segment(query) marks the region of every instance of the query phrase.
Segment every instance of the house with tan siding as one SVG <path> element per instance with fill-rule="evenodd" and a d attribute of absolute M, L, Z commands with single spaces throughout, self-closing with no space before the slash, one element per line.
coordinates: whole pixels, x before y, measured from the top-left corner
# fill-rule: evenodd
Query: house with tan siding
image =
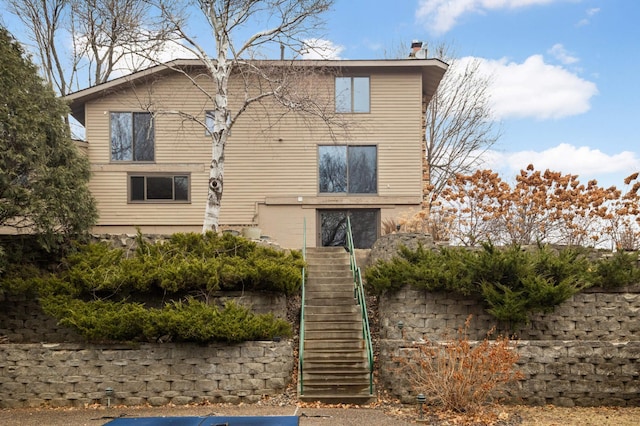
<path fill-rule="evenodd" d="M 306 89 L 314 92 L 341 125 L 335 128 L 320 120 L 289 113 L 267 101 L 250 107 L 235 121 L 225 149 L 224 190 L 220 215 L 220 228 L 252 230 L 284 247 L 300 248 L 305 234 L 308 246 L 340 245 L 344 243 L 345 216 L 350 215 L 358 248 L 370 247 L 378 237 L 383 219 L 398 217 L 420 209 L 422 198 L 422 177 L 425 109 L 447 68 L 446 64 L 436 59 L 404 59 L 400 60 L 352 60 L 294 61 L 295 65 L 318 73 L 306 72 Z M 160 234 L 202 230 L 212 145 L 207 129 L 213 104 L 206 92 L 214 93 L 198 60 L 177 60 L 167 65 L 160 65 L 67 95 L 73 117 L 86 127 L 86 143 L 83 147 L 93 168 L 89 187 L 98 203 L 99 219 L 93 232 L 114 234 L 142 232 Z M 229 104 L 233 112 L 246 94 L 246 80 L 239 71 L 230 80 Z"/>

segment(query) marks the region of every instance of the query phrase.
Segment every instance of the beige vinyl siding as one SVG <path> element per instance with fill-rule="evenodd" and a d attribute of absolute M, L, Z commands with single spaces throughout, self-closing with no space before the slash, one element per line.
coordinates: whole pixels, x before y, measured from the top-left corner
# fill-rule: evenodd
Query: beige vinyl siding
<path fill-rule="evenodd" d="M 383 70 L 371 69 L 358 69 L 357 75 L 370 75 L 371 112 L 366 114 L 343 114 L 339 118 L 351 121 L 347 135 L 338 130 L 333 137 L 323 123 L 290 114 L 266 124 L 265 111 L 273 114 L 279 110 L 277 106 L 269 103 L 249 109 L 234 125 L 226 149 L 224 189 L 220 223 L 229 225 L 266 224 L 264 232 L 276 238 L 292 227 L 297 227 L 303 216 L 308 218 L 308 229 L 315 229 L 314 205 L 296 206 L 297 197 L 316 200 L 321 208 L 345 205 L 382 207 L 393 211 L 400 197 L 402 206 L 419 206 L 421 191 L 421 74 L 419 69 L 402 71 L 387 68 Z M 211 142 L 202 127 L 174 113 L 178 111 L 199 116 L 204 122 L 205 111 L 212 108 L 211 104 L 184 76 L 173 74 L 147 85 L 111 93 L 86 105 L 87 138 L 93 174 L 90 186 L 99 206 L 101 227 L 146 225 L 156 227 L 201 225 L 204 212 L 211 148 Z M 318 194 L 318 144 L 376 145 L 378 158 L 378 194 L 372 197 L 352 196 L 324 196 Z M 110 161 L 109 113 L 113 111 L 143 111 L 147 108 L 156 111 L 154 124 L 155 136 L 155 160 L 151 165 Z M 190 172 L 191 203 L 140 204 L 127 202 L 127 172 Z M 333 76 L 316 77 L 313 87 L 324 98 L 333 91 Z M 287 199 L 281 207 L 272 204 L 264 210 L 267 200 Z M 291 231 L 291 241 L 301 238 L 301 230 Z M 231 102 L 232 112 L 237 110 L 239 104 Z M 235 85 L 232 92 L 242 93 L 239 86 Z"/>
<path fill-rule="evenodd" d="M 199 196 L 194 200 L 195 191 L 191 192 L 192 199 L 190 203 L 129 203 L 127 196 L 127 181 L 128 173 L 124 171 L 97 172 L 94 170 L 90 185 L 90 189 L 96 198 L 100 215 L 99 225 L 130 225 L 134 226 L 175 224 L 194 225 L 202 225 L 203 211 L 199 205 L 204 205 L 204 198 Z M 190 183 L 191 187 L 206 185 L 206 181 L 203 177 L 203 173 L 191 173 L 191 179 Z"/>
<path fill-rule="evenodd" d="M 384 196 L 412 195 L 419 196 L 421 185 L 421 120 L 420 74 L 412 75 L 400 74 L 392 76 L 372 76 L 371 86 L 372 98 L 372 112 L 368 114 L 345 114 L 346 118 L 354 121 L 347 136 L 340 135 L 335 141 L 319 124 L 315 132 L 311 133 L 293 120 L 286 120 L 266 138 L 237 143 L 238 132 L 234 132 L 227 147 L 226 178 L 225 192 L 229 193 L 229 185 L 238 190 L 243 185 L 247 191 L 255 191 L 266 196 L 289 195 L 310 196 L 318 194 L 317 179 L 317 146 L 326 144 L 374 145 L 378 147 L 379 195 Z M 412 100 L 409 107 L 403 106 L 408 97 Z"/>
<path fill-rule="evenodd" d="M 314 209 L 305 209 L 295 205 L 277 206 L 266 206 L 262 205 L 259 210 L 260 220 L 260 227 L 263 235 L 271 238 L 276 237 L 279 245 L 290 248 L 301 248 L 303 244 L 304 224 L 306 219 L 306 240 L 307 246 L 316 246 L 316 214 Z"/>
<path fill-rule="evenodd" d="M 201 226 L 206 196 L 200 188 L 206 188 L 210 144 L 204 136 L 204 130 L 196 132 L 193 124 L 182 120 L 174 114 L 158 113 L 154 119 L 155 143 L 154 163 L 112 162 L 110 156 L 110 130 L 109 113 L 118 111 L 127 112 L 145 111 L 148 105 L 151 110 L 168 111 L 167 99 L 186 99 L 170 109 L 175 110 L 197 111 L 197 106 L 186 104 L 196 97 L 186 89 L 181 78 L 164 78 L 160 84 L 154 84 L 152 90 L 147 87 L 125 90 L 104 97 L 87 105 L 87 139 L 90 145 L 90 160 L 92 164 L 92 176 L 90 187 L 94 196 L 98 200 L 99 216 L 98 225 L 129 225 L 133 226 L 179 224 Z M 129 172 L 136 173 L 188 173 L 190 177 L 190 203 L 128 203 L 127 178 Z M 184 94 L 184 98 L 175 96 L 176 92 Z"/>
<path fill-rule="evenodd" d="M 379 141 L 378 146 L 379 168 L 378 172 L 379 180 L 379 196 L 395 196 L 420 194 L 421 186 L 421 75 L 403 72 L 396 72 L 392 74 L 375 75 L 372 79 L 372 115 L 377 125 L 374 132 L 376 137 Z"/>

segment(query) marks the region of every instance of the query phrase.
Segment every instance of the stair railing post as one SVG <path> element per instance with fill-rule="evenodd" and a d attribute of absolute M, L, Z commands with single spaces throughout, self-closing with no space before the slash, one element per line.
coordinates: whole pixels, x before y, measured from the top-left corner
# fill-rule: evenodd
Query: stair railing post
<path fill-rule="evenodd" d="M 353 274 L 354 286 L 354 296 L 361 310 L 362 326 L 363 338 L 365 342 L 369 364 L 369 387 L 370 395 L 373 395 L 373 362 L 374 362 L 370 328 L 368 317 L 365 295 L 360 268 L 357 265 L 357 261 L 355 255 L 355 249 L 350 219 L 347 215 L 347 243 L 350 260 L 350 266 Z"/>
<path fill-rule="evenodd" d="M 300 388 L 300 395 L 304 395 L 304 377 L 303 373 L 304 361 L 304 338 L 305 300 L 305 281 L 306 271 L 304 265 L 302 269 L 301 286 L 301 312 L 300 319 L 299 342 L 299 361 L 298 372 Z M 302 249 L 303 261 L 306 262 L 306 218 L 303 218 L 303 242 Z"/>

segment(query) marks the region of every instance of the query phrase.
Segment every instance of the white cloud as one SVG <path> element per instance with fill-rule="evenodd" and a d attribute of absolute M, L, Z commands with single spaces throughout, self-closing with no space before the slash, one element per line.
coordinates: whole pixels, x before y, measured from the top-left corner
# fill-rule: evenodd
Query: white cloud
<path fill-rule="evenodd" d="M 586 13 L 587 17 L 580 20 L 576 25 L 578 27 L 589 25 L 591 22 L 590 18 L 594 16 L 600 12 L 600 8 L 591 8 L 586 11 Z"/>
<path fill-rule="evenodd" d="M 587 13 L 588 16 L 593 16 L 600 12 L 600 8 L 592 8 L 588 9 L 586 13 Z"/>
<path fill-rule="evenodd" d="M 172 41 L 168 41 L 154 51 L 150 50 L 146 53 L 150 56 L 145 56 L 135 53 L 127 54 L 116 64 L 112 78 L 148 68 L 159 63 L 167 62 L 176 59 L 194 59 L 198 57 L 183 45 L 178 42 Z M 132 51 L 144 51 L 140 47 L 136 47 Z"/>
<path fill-rule="evenodd" d="M 611 155 L 604 153 L 598 149 L 594 149 L 586 146 L 578 147 L 563 142 L 557 146 L 541 151 L 530 150 L 507 153 L 491 151 L 486 154 L 483 167 L 501 171 L 509 178 L 514 176 L 521 170 L 525 169 L 529 164 L 533 164 L 536 170 L 543 171 L 547 169 L 564 173 L 576 174 L 581 177 L 581 181 L 585 182 L 590 179 L 603 175 L 619 174 L 624 176 L 640 169 L 640 160 L 634 152 L 626 151 Z"/>
<path fill-rule="evenodd" d="M 114 57 L 120 57 L 114 65 L 109 78 L 112 79 L 133 73 L 134 72 L 148 68 L 156 64 L 167 62 L 174 59 L 193 59 L 197 57 L 193 52 L 176 40 L 168 40 L 160 44 L 155 41 L 153 35 L 147 30 L 141 29 L 141 34 L 148 35 L 148 41 L 138 41 L 126 46 L 119 46 L 114 49 Z M 76 42 L 80 50 L 86 45 L 86 39 L 82 38 L 78 38 Z M 95 58 L 91 49 L 87 49 L 87 54 L 91 62 L 95 62 Z M 103 48 L 99 52 L 99 56 L 104 56 L 107 50 Z"/>
<path fill-rule="evenodd" d="M 562 63 L 566 65 L 576 63 L 580 59 L 572 55 L 568 52 L 562 44 L 558 43 L 551 47 L 548 51 L 549 55 L 550 54 Z"/>
<path fill-rule="evenodd" d="M 505 59 L 495 60 L 468 57 L 460 59 L 458 62 L 477 60 L 481 62 L 479 70 L 491 78 L 490 95 L 493 112 L 498 119 L 511 118 L 522 118 L 529 117 L 541 120 L 561 118 L 586 113 L 590 108 L 590 99 L 598 93 L 596 84 L 583 79 L 577 75 L 560 66 L 551 65 L 544 62 L 542 55 L 532 55 L 521 63 L 509 62 Z"/>
<path fill-rule="evenodd" d="M 461 16 L 468 13 L 484 13 L 487 11 L 501 9 L 513 9 L 536 5 L 542 5 L 567 0 L 420 0 L 418 9 L 415 14 L 418 20 L 424 20 L 429 30 L 436 34 L 442 34 L 450 30 Z"/>
<path fill-rule="evenodd" d="M 305 49 L 302 54 L 302 59 L 340 59 L 340 54 L 345 50 L 343 46 L 334 44 L 332 41 L 323 39 L 309 39 L 305 40 L 304 39 Z"/>

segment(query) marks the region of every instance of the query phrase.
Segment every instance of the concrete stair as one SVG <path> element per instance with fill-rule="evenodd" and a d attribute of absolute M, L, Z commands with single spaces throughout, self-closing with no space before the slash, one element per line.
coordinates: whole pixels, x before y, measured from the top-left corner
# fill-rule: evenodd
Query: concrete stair
<path fill-rule="evenodd" d="M 301 392 L 299 379 L 298 393 L 299 399 L 305 401 L 320 401 L 330 403 L 366 403 L 374 396 L 370 393 L 368 361 L 362 331 L 362 320 L 360 310 L 354 297 L 353 278 L 350 268 L 348 253 L 341 247 L 323 247 L 321 248 L 307 248 L 306 254 L 307 266 L 307 278 L 305 288 L 305 324 L 303 368 L 299 374 L 302 378 L 303 388 Z"/>

